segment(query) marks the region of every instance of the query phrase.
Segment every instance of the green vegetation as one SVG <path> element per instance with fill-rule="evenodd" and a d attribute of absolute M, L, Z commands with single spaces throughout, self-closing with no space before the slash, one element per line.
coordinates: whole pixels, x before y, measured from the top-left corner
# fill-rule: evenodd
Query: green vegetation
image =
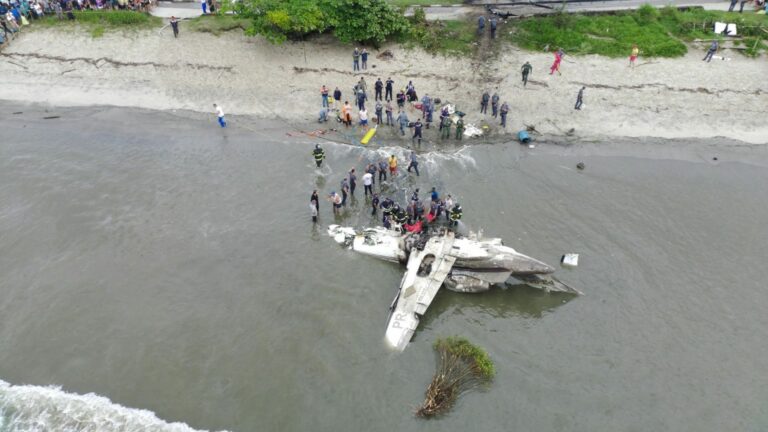
<path fill-rule="evenodd" d="M 722 11 L 709 11 L 701 9 L 697 9 L 681 12 L 674 8 L 667 7 L 660 10 L 658 21 L 673 35 L 688 42 L 698 39 L 713 39 L 711 29 L 716 21 L 736 24 L 741 40 L 734 39 L 734 45 L 744 45 L 747 49 L 743 51 L 746 55 L 755 56 L 759 54 L 761 50 L 768 50 L 768 46 L 765 42 L 768 38 L 768 16 L 751 13 L 742 14 Z"/>
<path fill-rule="evenodd" d="M 206 14 L 189 20 L 188 29 L 192 31 L 204 32 L 208 32 L 218 36 L 223 32 L 238 29 L 247 31 L 251 25 L 251 20 L 239 17 L 236 15 L 218 15 Z"/>
<path fill-rule="evenodd" d="M 345 43 L 358 42 L 380 45 L 389 37 L 407 30 L 408 24 L 401 11 L 382 0 L 242 0 L 227 5 L 227 9 L 234 10 L 239 16 L 252 20 L 252 25 L 248 27 L 247 34 L 263 36 L 274 43 L 280 43 L 289 40 L 298 40 L 310 35 L 328 32 L 333 34 L 340 41 Z"/>
<path fill-rule="evenodd" d="M 683 55 L 688 51 L 684 42 L 696 39 L 709 39 L 713 37 L 711 30 L 715 21 L 735 22 L 746 44 L 749 48 L 757 42 L 756 50 L 746 52 L 750 56 L 767 47 L 757 39 L 768 37 L 768 21 L 764 15 L 742 14 L 695 9 L 682 12 L 669 6 L 660 10 L 646 4 L 635 11 L 606 15 L 595 15 L 589 16 L 560 13 L 550 16 L 525 19 L 517 23 L 515 30 L 509 37 L 512 41 L 527 49 L 538 50 L 553 50 L 560 46 L 569 54 L 596 54 L 612 57 L 628 56 L 633 44 L 637 44 L 643 56 L 652 57 L 677 57 Z"/>
<path fill-rule="evenodd" d="M 462 4 L 465 3 L 465 0 L 386 0 L 390 3 L 396 6 L 426 6 L 435 4 L 444 5 Z"/>
<path fill-rule="evenodd" d="M 489 384 L 495 375 L 495 368 L 487 353 L 464 338 L 455 337 L 436 340 L 433 346 L 438 355 L 437 370 L 426 392 L 425 399 L 421 407 L 417 410 L 416 415 L 423 417 L 430 417 L 445 413 L 453 406 L 460 395 L 475 388 Z"/>
<path fill-rule="evenodd" d="M 94 38 L 98 38 L 102 37 L 105 31 L 104 27 L 101 25 L 95 25 L 91 30 L 91 36 Z"/>
<path fill-rule="evenodd" d="M 646 10 L 611 15 L 589 16 L 560 13 L 550 16 L 526 19 L 518 23 L 516 30 L 510 36 L 512 41 L 527 49 L 538 50 L 553 50 L 560 47 L 570 54 L 598 54 L 610 57 L 621 57 L 628 56 L 633 44 L 637 44 L 644 56 L 655 57 L 675 57 L 684 55 L 688 49 L 681 41 L 669 35 L 666 28 L 659 23 L 653 15 L 649 16 Z"/>
<path fill-rule="evenodd" d="M 107 30 L 114 29 L 137 29 L 159 27 L 162 23 L 162 19 L 144 13 L 132 11 L 74 11 L 75 21 L 65 19 L 61 20 L 52 15 L 49 15 L 41 19 L 32 21 L 33 27 L 38 26 L 68 28 L 83 28 L 90 33 L 92 37 L 97 38 L 102 37 Z"/>
<path fill-rule="evenodd" d="M 474 22 L 453 20 L 445 21 L 426 21 L 424 8 L 416 8 L 413 16 L 409 18 L 409 28 L 397 36 L 396 41 L 412 47 L 417 46 L 432 54 L 455 55 L 462 55 L 470 53 L 476 40 L 476 30 Z"/>
<path fill-rule="evenodd" d="M 419 47 L 433 54 L 454 55 L 469 55 L 479 43 L 474 20 L 450 21 L 426 21 L 424 8 L 416 7 L 412 17 L 406 18 L 393 4 L 405 6 L 433 2 L 429 0 L 241 0 L 227 4 L 225 9 L 233 11 L 237 14 L 194 19 L 190 26 L 192 30 L 218 33 L 237 28 L 243 29 L 249 35 L 261 35 L 276 44 L 289 40 L 302 40 L 312 35 L 327 33 L 333 34 L 340 42 L 370 44 L 377 46 L 388 40 L 398 41 L 406 46 Z M 710 31 L 715 20 L 737 23 L 743 40 L 734 40 L 747 55 L 756 55 L 767 49 L 768 21 L 764 15 L 728 13 L 695 9 L 683 12 L 669 6 L 660 10 L 645 4 L 637 10 L 603 15 L 573 15 L 561 12 L 549 16 L 529 18 L 500 25 L 500 37 L 527 49 L 552 51 L 560 46 L 569 54 L 596 54 L 611 57 L 626 57 L 636 43 L 643 57 L 680 57 L 688 51 L 685 42 L 714 37 Z M 493 49 L 500 48 L 501 44 L 493 43 Z M 449 3 L 461 3 L 461 0 L 450 0 Z"/>

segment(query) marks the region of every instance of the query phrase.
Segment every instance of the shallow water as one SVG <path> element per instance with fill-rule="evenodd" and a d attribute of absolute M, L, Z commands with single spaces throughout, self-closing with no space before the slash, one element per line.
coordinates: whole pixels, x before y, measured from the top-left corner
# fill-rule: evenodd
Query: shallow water
<path fill-rule="evenodd" d="M 759 431 L 768 427 L 768 350 L 764 330 L 768 325 L 765 258 L 768 254 L 766 149 L 722 144 L 639 142 L 521 147 L 516 144 L 475 145 L 422 154 L 421 177 L 399 180 L 386 191 L 401 198 L 414 187 L 450 193 L 462 203 L 467 227 L 500 237 L 521 252 L 553 264 L 567 251 L 581 254 L 579 268 L 558 270 L 557 277 L 587 293 L 581 297 L 545 293 L 514 284 L 478 296 L 441 291 L 403 354 L 390 353 L 382 342 L 388 310 L 402 269 L 345 251 L 325 235 L 325 225 L 338 222 L 362 227 L 371 223 L 359 186 L 357 202 L 337 221 L 323 201 L 319 226 L 310 224 L 307 204 L 312 188 L 326 194 L 337 187 L 343 172 L 394 150 L 405 159 L 404 149 L 355 147 L 324 142 L 329 165 L 319 173 L 312 167 L 310 138 L 288 137 L 282 124 L 233 119 L 223 132 L 210 117 L 106 108 L 52 110 L 3 104 L 5 114 L 0 121 L 0 379 L 18 386 L 0 385 L 0 430 L 60 430 L 56 416 L 41 416 L 37 429 L 19 419 L 37 416 L 42 404 L 71 406 L 70 396 L 58 390 L 36 400 L 37 386 L 60 385 L 66 392 L 105 395 L 115 404 L 149 410 L 168 422 L 182 422 L 198 429 L 309 431 L 474 430 L 625 430 Z M 411 415 L 435 369 L 431 344 L 437 337 L 459 334 L 486 348 L 497 366 L 497 379 L 488 391 L 465 395 L 451 414 L 437 421 L 419 421 Z M 108 416 L 132 416 L 98 397 L 76 407 Z M 172 425 L 142 423 L 122 430 L 171 430 Z M 587 170 L 574 169 L 583 160 Z"/>

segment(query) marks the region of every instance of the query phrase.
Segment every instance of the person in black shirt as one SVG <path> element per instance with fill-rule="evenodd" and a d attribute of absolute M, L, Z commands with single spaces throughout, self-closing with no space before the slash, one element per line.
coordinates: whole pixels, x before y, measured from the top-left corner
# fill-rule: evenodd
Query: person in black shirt
<path fill-rule="evenodd" d="M 375 91 L 375 100 L 382 100 L 382 95 L 383 83 L 380 78 L 378 78 L 374 85 Z"/>
<path fill-rule="evenodd" d="M 414 134 L 412 138 L 412 142 L 418 139 L 418 145 L 422 144 L 421 143 L 422 137 L 422 132 L 423 124 L 422 124 L 420 119 L 419 119 L 413 124 L 414 130 Z"/>

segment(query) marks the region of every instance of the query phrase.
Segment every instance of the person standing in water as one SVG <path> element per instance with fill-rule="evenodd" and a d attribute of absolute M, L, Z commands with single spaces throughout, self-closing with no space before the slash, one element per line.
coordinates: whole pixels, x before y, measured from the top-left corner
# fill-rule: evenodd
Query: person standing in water
<path fill-rule="evenodd" d="M 415 151 L 411 151 L 410 158 L 410 163 L 407 169 L 408 172 L 411 172 L 411 169 L 414 169 L 418 177 L 419 176 L 420 176 L 418 168 L 418 162 L 417 157 Z"/>
<path fill-rule="evenodd" d="M 372 199 L 371 203 L 372 207 L 372 211 L 371 215 L 374 216 L 376 215 L 380 200 L 378 194 L 379 193 L 374 193 Z"/>
<path fill-rule="evenodd" d="M 364 186 L 364 194 L 367 198 L 369 194 L 373 196 L 374 195 L 372 187 L 373 185 L 373 176 L 370 172 L 366 172 L 363 176 L 362 178 Z"/>
<path fill-rule="evenodd" d="M 356 188 L 356 184 L 357 176 L 356 178 L 355 168 L 352 168 L 349 172 L 348 176 L 349 180 L 350 195 L 353 196 Z"/>
<path fill-rule="evenodd" d="M 317 211 L 319 212 L 319 197 L 317 193 L 317 190 L 313 190 L 312 194 L 310 198 L 310 202 L 313 203 L 314 203 L 315 206 Z"/>
<path fill-rule="evenodd" d="M 317 205 L 317 201 L 313 200 L 309 204 L 310 212 L 313 223 L 317 223 L 318 213 Z"/>
<path fill-rule="evenodd" d="M 224 118 L 224 113 L 222 108 L 216 104 L 214 102 L 213 106 L 216 111 L 218 122 L 222 128 L 226 127 L 226 122 Z"/>
<path fill-rule="evenodd" d="M 388 162 L 389 164 L 390 177 L 394 179 L 397 173 L 397 164 L 398 164 L 396 156 L 393 153 L 390 157 Z"/>
<path fill-rule="evenodd" d="M 419 146 L 421 145 L 422 137 L 422 130 L 423 124 L 421 123 L 421 119 L 419 119 L 413 124 L 414 130 L 414 134 L 412 138 L 412 142 L 418 140 L 417 142 Z"/>
<path fill-rule="evenodd" d="M 313 149 L 313 154 L 316 164 L 317 168 L 320 168 L 324 159 L 325 159 L 325 154 L 324 150 L 320 147 L 320 144 L 316 144 L 314 151 Z"/>

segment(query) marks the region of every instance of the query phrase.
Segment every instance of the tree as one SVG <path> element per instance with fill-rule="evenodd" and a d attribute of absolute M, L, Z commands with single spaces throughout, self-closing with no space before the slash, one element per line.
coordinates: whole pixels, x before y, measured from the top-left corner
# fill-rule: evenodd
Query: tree
<path fill-rule="evenodd" d="M 288 39 L 301 39 L 310 34 L 331 31 L 341 42 L 369 42 L 377 45 L 384 42 L 388 36 L 407 30 L 409 25 L 401 10 L 397 10 L 383 0 L 232 0 L 228 7 L 241 16 L 252 19 L 253 25 L 249 30 L 248 35 L 261 35 L 274 43 L 281 43 Z"/>
<path fill-rule="evenodd" d="M 408 31 L 409 24 L 403 15 L 402 11 L 396 9 L 383 0 L 324 0 L 333 28 L 333 33 L 340 41 L 348 43 L 355 42 L 366 42 L 378 45 L 386 41 L 388 36 Z"/>

